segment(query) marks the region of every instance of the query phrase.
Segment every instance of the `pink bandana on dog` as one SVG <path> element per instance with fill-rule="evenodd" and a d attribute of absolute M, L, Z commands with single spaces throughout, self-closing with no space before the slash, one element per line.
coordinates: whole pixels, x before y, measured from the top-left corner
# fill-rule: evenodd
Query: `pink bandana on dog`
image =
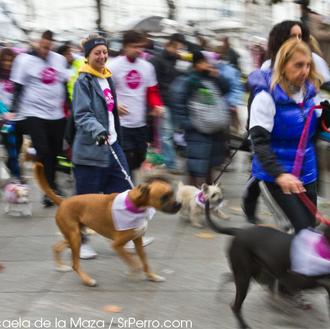
<path fill-rule="evenodd" d="M 303 229 L 295 236 L 292 242 L 291 247 L 291 267 L 292 271 L 302 274 L 312 276 L 321 275 L 325 275 L 330 274 L 330 245 L 324 236 L 316 232 L 307 229 Z"/>
<path fill-rule="evenodd" d="M 316 251 L 319 256 L 330 261 L 330 245 L 329 243 L 324 236 L 322 236 L 319 241 L 315 244 L 315 249 Z"/>
<path fill-rule="evenodd" d="M 139 228 L 145 225 L 146 221 L 151 220 L 155 213 L 155 209 L 151 207 L 145 208 L 137 208 L 131 201 L 128 197 L 129 190 L 121 193 L 116 196 L 113 202 L 111 212 L 112 210 L 112 216 L 113 220 L 116 230 L 120 231 L 125 230 Z"/>
<path fill-rule="evenodd" d="M 197 193 L 195 197 L 196 204 L 200 206 L 201 208 L 205 208 L 205 204 L 207 200 L 206 199 L 204 194 L 203 191 L 201 191 Z M 210 204 L 210 209 L 214 208 L 218 205 Z"/>

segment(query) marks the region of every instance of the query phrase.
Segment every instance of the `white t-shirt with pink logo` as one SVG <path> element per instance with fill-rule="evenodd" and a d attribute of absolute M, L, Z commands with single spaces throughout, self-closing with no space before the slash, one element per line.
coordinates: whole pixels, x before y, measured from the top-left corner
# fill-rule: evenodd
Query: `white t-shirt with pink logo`
<path fill-rule="evenodd" d="M 148 87 L 156 86 L 157 82 L 155 71 L 152 64 L 140 58 L 136 59 L 135 62 L 129 62 L 126 56 L 119 56 L 113 59 L 110 59 L 108 66 L 113 75 L 112 77 L 116 87 L 117 98 L 119 104 L 126 106 L 129 113 L 126 115 L 120 117 L 121 126 L 131 128 L 141 127 L 146 125 L 146 116 L 147 104 L 146 91 Z"/>
<path fill-rule="evenodd" d="M 66 67 L 66 61 L 64 57 L 54 52 L 50 52 L 46 60 L 44 60 L 37 56 L 25 53 L 18 55 L 14 61 L 10 79 L 14 82 L 24 85 L 22 94 L 19 103 L 19 107 L 16 111 L 25 116 L 33 116 L 49 120 L 56 120 L 64 117 L 64 113 L 63 109 L 65 98 L 65 89 L 64 82 L 68 79 L 68 75 Z"/>
<path fill-rule="evenodd" d="M 114 100 L 113 95 L 108 82 L 107 79 L 99 78 L 98 77 L 98 81 L 101 88 L 106 101 L 108 113 L 109 123 L 110 144 L 112 145 L 117 139 L 117 134 L 115 128 L 113 112 L 114 106 Z"/>

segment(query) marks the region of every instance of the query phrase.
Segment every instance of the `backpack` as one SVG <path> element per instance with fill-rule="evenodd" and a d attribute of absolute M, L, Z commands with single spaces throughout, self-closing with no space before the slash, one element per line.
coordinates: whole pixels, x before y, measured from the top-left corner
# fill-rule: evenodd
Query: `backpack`
<path fill-rule="evenodd" d="M 206 79 L 201 79 L 198 84 L 197 88 L 193 92 L 188 102 L 187 106 L 192 126 L 198 131 L 202 133 L 209 134 L 227 130 L 230 123 L 230 113 L 229 106 L 227 102 L 218 87 L 213 81 Z"/>

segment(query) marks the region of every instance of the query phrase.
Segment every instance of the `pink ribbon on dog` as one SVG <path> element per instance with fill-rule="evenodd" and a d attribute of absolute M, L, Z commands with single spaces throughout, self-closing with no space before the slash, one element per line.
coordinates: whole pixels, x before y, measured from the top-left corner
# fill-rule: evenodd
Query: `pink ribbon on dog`
<path fill-rule="evenodd" d="M 141 213 L 145 212 L 145 209 L 141 208 L 137 208 L 132 202 L 129 198 L 128 195 L 127 195 L 125 199 L 125 203 L 126 209 L 133 213 Z"/>
<path fill-rule="evenodd" d="M 200 203 L 205 204 L 206 200 L 204 195 L 202 191 L 199 193 L 198 192 L 197 198 Z"/>
<path fill-rule="evenodd" d="M 329 243 L 324 236 L 321 236 L 320 240 L 316 243 L 315 248 L 316 251 L 319 256 L 327 260 L 330 260 L 330 245 Z"/>

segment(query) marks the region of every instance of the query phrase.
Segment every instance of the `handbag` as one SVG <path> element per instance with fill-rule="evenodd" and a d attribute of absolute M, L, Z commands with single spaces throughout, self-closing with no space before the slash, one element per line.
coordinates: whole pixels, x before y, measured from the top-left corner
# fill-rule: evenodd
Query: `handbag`
<path fill-rule="evenodd" d="M 227 130 L 230 123 L 230 112 L 228 104 L 216 84 L 211 81 L 204 79 L 202 79 L 198 88 L 193 92 L 192 96 L 187 105 L 192 126 L 198 131 L 202 133 L 209 134 Z"/>

